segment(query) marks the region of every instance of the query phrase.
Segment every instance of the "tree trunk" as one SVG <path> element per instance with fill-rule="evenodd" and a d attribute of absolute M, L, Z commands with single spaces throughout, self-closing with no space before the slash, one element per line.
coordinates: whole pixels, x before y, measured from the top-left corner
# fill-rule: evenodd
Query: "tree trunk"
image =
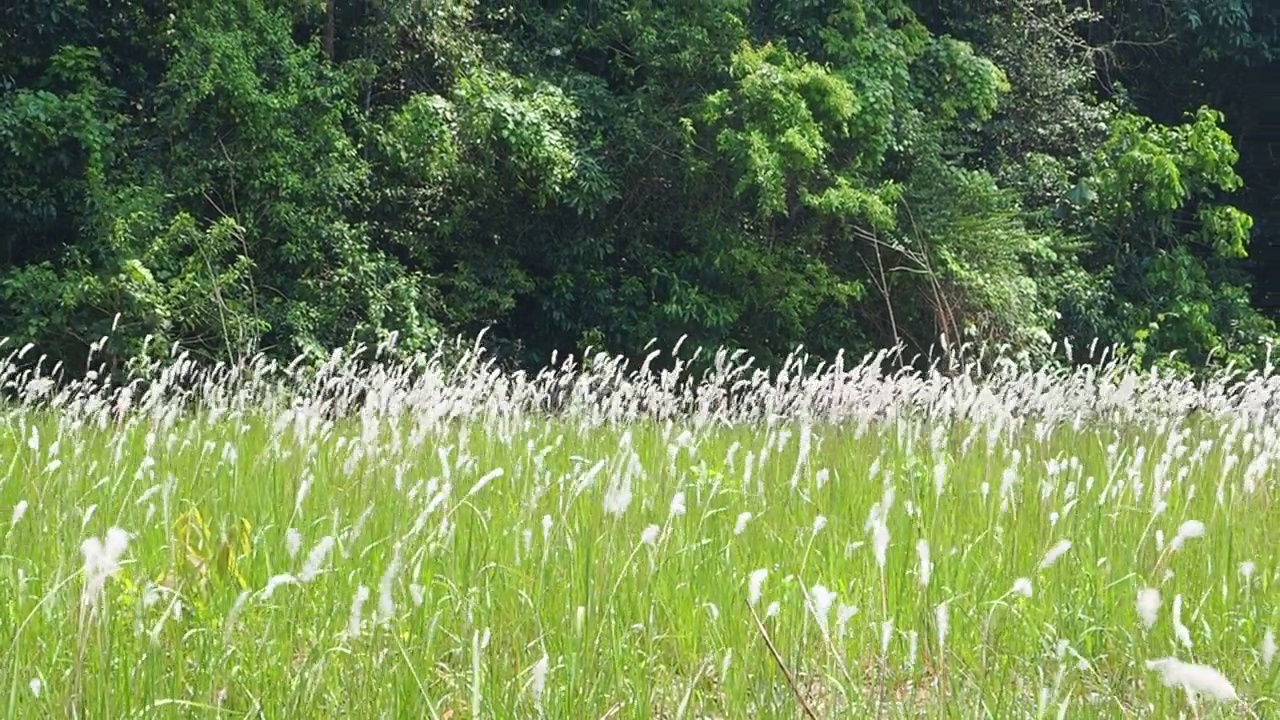
<path fill-rule="evenodd" d="M 325 52 L 330 61 L 334 60 L 335 54 L 335 18 L 336 10 L 335 6 L 336 0 L 326 0 L 326 14 L 323 38 Z"/>

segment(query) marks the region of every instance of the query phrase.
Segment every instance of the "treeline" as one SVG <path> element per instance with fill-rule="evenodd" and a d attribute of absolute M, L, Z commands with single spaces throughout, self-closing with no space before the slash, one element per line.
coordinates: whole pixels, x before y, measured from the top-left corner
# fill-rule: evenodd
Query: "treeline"
<path fill-rule="evenodd" d="M 1134 360 L 1258 364 L 1276 327 L 1252 305 L 1245 264 L 1256 209 L 1275 204 L 1270 197 L 1242 195 L 1245 167 L 1264 185 L 1276 163 L 1242 161 L 1229 124 L 1248 120 L 1258 143 L 1268 101 L 1256 93 L 1278 42 L 1280 0 L 1159 0 L 1098 3 L 870 0 L 327 0 L 9 0 L 0 19 L 0 332 L 74 366 L 104 334 L 118 357 L 165 351 L 174 341 L 211 360 L 267 351 L 284 357 L 395 337 L 410 352 L 487 327 L 496 351 L 527 364 L 587 346 L 640 354 L 649 341 L 741 346 L 767 363 L 801 343 L 813 353 L 861 352 L 899 342 L 917 351 L 945 336 L 1042 353 L 1050 337 L 1124 344 Z"/>

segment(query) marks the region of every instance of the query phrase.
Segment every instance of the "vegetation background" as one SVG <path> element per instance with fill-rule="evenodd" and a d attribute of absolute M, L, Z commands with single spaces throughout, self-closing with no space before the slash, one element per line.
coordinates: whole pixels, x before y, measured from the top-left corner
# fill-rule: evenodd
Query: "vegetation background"
<path fill-rule="evenodd" d="M 741 346 L 768 364 L 802 342 L 811 353 L 860 352 L 897 343 L 922 351 L 941 338 L 992 341 L 1035 356 L 1053 338 L 1123 344 L 1133 362 L 1260 364 L 1276 328 L 1267 311 L 1280 254 L 1269 245 L 1279 225 L 1280 0 L 1114 0 L 1110 2 L 935 0 L 319 0 L 7 0 L 0 18 L 0 334 L 78 369 L 103 335 L 114 358 L 160 355 L 178 341 L 204 359 L 237 359 L 259 351 L 286 356 L 396 337 L 402 351 L 430 350 L 446 337 L 491 327 L 492 349 L 517 363 L 545 364 L 553 349 L 639 351 L 649 341 Z"/>

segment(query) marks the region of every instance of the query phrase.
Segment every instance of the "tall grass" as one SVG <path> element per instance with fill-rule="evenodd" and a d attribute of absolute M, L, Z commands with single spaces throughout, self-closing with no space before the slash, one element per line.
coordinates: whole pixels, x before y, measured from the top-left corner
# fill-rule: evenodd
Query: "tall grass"
<path fill-rule="evenodd" d="M 7 717 L 715 718 L 876 717 L 1273 717 L 1280 685 L 1272 631 L 1280 625 L 1276 458 L 1280 382 L 1268 373 L 1200 382 L 1113 366 L 1041 371 L 1000 362 L 984 371 L 882 373 L 883 354 L 852 366 L 796 357 L 777 373 L 758 372 L 743 356 L 720 352 L 705 374 L 689 377 L 682 360 L 660 373 L 600 356 L 585 370 L 571 359 L 537 374 L 504 373 L 478 353 L 411 366 L 359 362 L 339 354 L 314 374 L 260 360 L 243 367 L 200 370 L 180 356 L 140 370 L 146 381 L 118 387 L 99 375 L 60 385 L 12 353 L 0 375 L 16 399 L 0 411 L 0 695 Z"/>

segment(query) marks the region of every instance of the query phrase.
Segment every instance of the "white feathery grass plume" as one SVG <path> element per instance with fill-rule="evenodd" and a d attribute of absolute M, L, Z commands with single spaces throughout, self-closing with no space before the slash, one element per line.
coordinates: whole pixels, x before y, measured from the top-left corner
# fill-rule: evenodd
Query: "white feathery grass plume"
<path fill-rule="evenodd" d="M 1264 667 L 1269 670 L 1275 658 L 1277 650 L 1277 645 L 1274 630 L 1268 627 L 1264 636 L 1261 649 L 1261 656 Z"/>
<path fill-rule="evenodd" d="M 43 686 L 42 681 L 38 678 L 33 678 L 29 683 L 29 688 L 33 696 L 38 699 L 41 694 Z"/>
<path fill-rule="evenodd" d="M 81 531 L 83 532 L 88 526 L 97 509 L 98 505 L 96 503 L 90 505 L 85 511 L 82 518 Z"/>
<path fill-rule="evenodd" d="M 1038 569 L 1043 570 L 1047 569 L 1057 562 L 1059 558 L 1071 549 L 1072 545 L 1071 540 L 1063 539 L 1056 544 L 1045 554 L 1040 563 Z"/>
<path fill-rule="evenodd" d="M 761 597 L 763 584 L 769 574 L 767 568 L 761 568 L 751 572 L 748 579 L 748 600 L 751 607 L 757 605 Z"/>
<path fill-rule="evenodd" d="M 891 618 L 881 623 L 881 652 L 882 656 L 887 656 L 888 649 L 893 635 L 894 623 Z"/>
<path fill-rule="evenodd" d="M 112 527 L 106 532 L 105 541 L 92 536 L 82 543 L 81 550 L 84 561 L 84 584 L 82 594 L 82 603 L 87 606 L 95 607 L 99 599 L 107 579 L 118 572 L 120 559 L 127 547 L 129 533 L 117 527 Z"/>
<path fill-rule="evenodd" d="M 318 574 L 335 544 L 335 539 L 331 536 L 324 536 L 311 550 L 298 577 L 299 581 L 304 583 L 311 582 Z"/>
<path fill-rule="evenodd" d="M 831 608 L 837 594 L 820 584 L 812 587 L 806 595 L 806 603 L 814 617 L 824 637 L 829 637 L 829 621 Z"/>
<path fill-rule="evenodd" d="M 235 630 L 239 617 L 243 610 L 252 592 L 247 590 L 241 592 L 237 597 L 226 617 L 224 624 L 224 632 L 223 639 L 224 645 L 229 645 L 231 637 Z"/>
<path fill-rule="evenodd" d="M 1181 619 L 1182 599 L 1182 594 L 1175 595 L 1172 611 L 1172 622 L 1177 640 L 1188 650 L 1192 650 L 1192 641 L 1187 627 L 1183 624 Z"/>
<path fill-rule="evenodd" d="M 770 618 L 778 615 L 780 611 L 780 602 L 775 600 L 766 607 L 765 618 Z"/>
<path fill-rule="evenodd" d="M 482 642 L 479 631 L 473 631 L 471 654 L 472 663 L 471 672 L 471 718 L 482 718 L 482 690 L 481 686 L 482 664 L 481 653 L 486 643 Z M 488 630 L 486 627 L 485 634 L 486 642 L 488 637 Z"/>
<path fill-rule="evenodd" d="M 751 520 L 753 516 L 751 512 L 742 512 L 737 517 L 734 528 L 733 533 L 736 536 L 741 535 L 745 530 L 749 521 Z"/>
<path fill-rule="evenodd" d="M 384 626 L 394 617 L 396 609 L 393 594 L 393 585 L 402 568 L 401 545 L 398 541 L 394 546 L 392 559 L 379 582 L 379 597 L 377 615 L 378 622 Z"/>
<path fill-rule="evenodd" d="M 661 531 L 661 527 L 655 524 L 651 524 L 642 531 L 640 541 L 642 545 L 655 545 Z"/>
<path fill-rule="evenodd" d="M 619 517 L 626 511 L 632 500 L 631 479 L 628 473 L 624 471 L 612 479 L 606 491 L 604 502 L 604 512 Z"/>
<path fill-rule="evenodd" d="M 532 667 L 530 673 L 530 692 L 536 709 L 541 716 L 542 712 L 542 699 L 549 670 L 549 657 L 545 652 L 542 656 Z"/>
<path fill-rule="evenodd" d="M 827 518 L 821 514 L 815 517 L 813 523 L 811 536 L 816 536 L 827 524 Z"/>
<path fill-rule="evenodd" d="M 851 605 L 840 604 L 836 610 L 836 630 L 837 638 L 841 639 L 844 637 L 848 623 L 858 612 L 858 607 Z"/>
<path fill-rule="evenodd" d="M 302 514 L 302 507 L 306 499 L 309 494 L 312 483 L 312 478 L 309 471 L 304 473 L 302 480 L 296 492 L 294 513 L 298 515 Z"/>
<path fill-rule="evenodd" d="M 890 535 L 886 523 L 880 522 L 875 525 L 872 529 L 872 543 L 877 565 L 882 572 L 886 566 L 887 549 L 890 539 Z"/>
<path fill-rule="evenodd" d="M 364 585 L 360 585 L 354 595 L 350 613 L 346 630 L 346 638 L 351 639 L 359 637 L 361 631 L 363 606 L 370 596 L 370 589 Z"/>
<path fill-rule="evenodd" d="M 268 600 L 280 586 L 288 584 L 297 584 L 298 578 L 291 574 L 277 574 L 269 579 L 267 584 L 261 593 L 261 600 Z"/>
<path fill-rule="evenodd" d="M 945 658 L 946 643 L 949 627 L 949 606 L 948 602 L 943 602 L 936 607 L 935 612 L 935 622 L 938 634 L 939 654 L 939 658 Z"/>
<path fill-rule="evenodd" d="M 1159 590 L 1154 588 L 1144 588 L 1139 591 L 1136 604 L 1137 613 L 1144 627 L 1149 629 L 1156 623 L 1160 606 L 1162 602 Z"/>
<path fill-rule="evenodd" d="M 812 438 L 812 429 L 809 423 L 805 422 L 800 429 L 797 456 L 793 471 L 788 483 L 791 490 L 797 488 L 803 470 L 808 467 Z M 785 445 L 781 441 L 777 450 L 781 451 Z"/>
<path fill-rule="evenodd" d="M 286 531 L 285 542 L 287 554 L 290 559 L 294 559 L 301 550 L 302 544 L 302 537 L 300 532 L 296 529 L 291 527 Z"/>
<path fill-rule="evenodd" d="M 1180 525 L 1175 536 L 1169 545 L 1170 551 L 1176 551 L 1180 549 L 1188 539 L 1203 537 L 1206 531 L 1204 524 L 1196 520 L 1187 520 Z"/>
<path fill-rule="evenodd" d="M 502 477 L 506 471 L 503 468 L 499 467 L 490 471 L 480 478 L 465 495 L 464 498 L 468 498 L 479 492 L 493 480 Z"/>
<path fill-rule="evenodd" d="M 28 508 L 28 502 L 25 500 L 21 500 L 13 508 L 11 519 L 11 529 L 19 523 L 25 514 Z"/>
<path fill-rule="evenodd" d="M 553 519 L 549 514 L 543 516 L 542 521 L 543 538 L 545 542 L 549 537 L 553 524 Z"/>
<path fill-rule="evenodd" d="M 932 566 L 930 555 L 930 548 L 927 540 L 922 538 L 917 542 L 916 547 L 919 563 L 919 582 L 921 586 L 927 587 L 930 581 Z"/>
<path fill-rule="evenodd" d="M 713 622 L 719 619 L 720 613 L 718 606 L 712 602 L 707 602 L 702 605 L 706 608 Z"/>
<path fill-rule="evenodd" d="M 882 500 L 874 504 L 870 510 L 868 518 L 864 526 L 864 530 L 869 531 L 872 537 L 872 544 L 878 566 L 882 573 L 885 567 L 887 549 L 890 539 L 890 535 L 887 525 L 887 519 L 893 505 L 895 497 L 895 490 L 893 486 L 887 486 Z"/>
<path fill-rule="evenodd" d="M 907 666 L 909 670 L 914 669 L 918 655 L 919 633 L 913 629 L 908 635 L 908 657 Z"/>
<path fill-rule="evenodd" d="M 1028 598 L 1032 597 L 1033 593 L 1033 589 L 1032 584 L 1029 578 L 1023 577 L 1015 580 L 1011 592 L 1020 596 Z"/>
<path fill-rule="evenodd" d="M 1222 702 L 1231 702 L 1239 699 L 1234 686 L 1217 670 L 1208 666 L 1184 662 L 1172 657 L 1146 661 L 1146 667 L 1161 674 L 1163 684 L 1169 687 L 1182 688 L 1188 692 L 1206 696 Z"/>
<path fill-rule="evenodd" d="M 673 497 L 670 506 L 668 520 L 685 515 L 687 510 L 686 503 L 686 495 L 684 491 L 678 491 Z"/>

